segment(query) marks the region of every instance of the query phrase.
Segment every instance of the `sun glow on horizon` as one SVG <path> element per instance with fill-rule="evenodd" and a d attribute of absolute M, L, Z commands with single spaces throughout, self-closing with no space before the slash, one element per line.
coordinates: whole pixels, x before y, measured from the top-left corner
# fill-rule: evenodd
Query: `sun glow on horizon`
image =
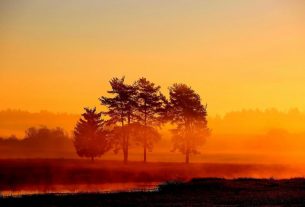
<path fill-rule="evenodd" d="M 99 111 L 103 109 L 100 105 L 98 98 L 105 95 L 110 88 L 109 81 L 114 77 L 126 76 L 126 83 L 132 83 L 143 76 L 161 87 L 161 91 L 168 97 L 168 88 L 175 83 L 185 83 L 200 95 L 203 104 L 207 104 L 208 125 L 212 130 L 212 135 L 203 147 L 204 156 L 197 156 L 197 160 L 234 162 L 259 161 L 264 157 L 266 162 L 303 162 L 305 143 L 305 83 L 305 3 L 301 0 L 222 1 L 218 0 L 198 1 L 173 0 L 167 1 L 155 0 L 100 1 L 20 0 L 1 0 L 0 8 L 0 136 L 15 134 L 21 138 L 28 127 L 44 125 L 51 128 L 59 126 L 71 133 L 84 107 L 97 107 Z M 170 149 L 170 136 L 167 128 L 164 137 L 158 147 L 156 160 Z M 72 144 L 69 149 L 74 153 Z M 14 110 L 3 111 L 10 108 Z"/>
<path fill-rule="evenodd" d="M 80 113 L 83 106 L 99 105 L 97 99 L 109 89 L 108 82 L 112 77 L 126 75 L 128 81 L 131 82 L 143 76 L 160 85 L 166 95 L 169 86 L 175 82 L 183 82 L 193 87 L 202 97 L 203 101 L 209 104 L 209 114 L 213 115 L 246 108 L 258 108 L 262 109 L 274 107 L 284 111 L 297 106 L 301 111 L 305 110 L 305 88 L 304 84 L 305 72 L 305 22 L 305 3 L 299 0 L 287 1 L 236 1 L 232 2 L 210 1 L 161 1 L 121 1 L 117 2 L 101 1 L 86 2 L 82 1 L 25 1 L 5 0 L 1 3 L 0 50 L 0 78 L 1 96 L 0 109 L 13 108 L 37 111 L 44 109 L 56 112 Z"/>

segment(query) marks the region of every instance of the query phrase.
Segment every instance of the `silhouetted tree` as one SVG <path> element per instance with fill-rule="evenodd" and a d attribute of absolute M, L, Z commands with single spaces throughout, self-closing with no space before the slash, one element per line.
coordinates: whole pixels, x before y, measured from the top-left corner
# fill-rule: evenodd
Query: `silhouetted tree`
<path fill-rule="evenodd" d="M 157 86 L 153 83 L 149 81 L 145 78 L 141 78 L 133 84 L 135 85 L 137 93 L 137 103 L 138 121 L 142 126 L 137 125 L 138 131 L 141 136 L 137 136 L 137 141 L 143 146 L 144 162 L 148 161 L 147 160 L 147 147 L 151 150 L 154 142 L 160 140 L 160 135 L 157 135 L 158 131 L 152 128 L 161 124 L 161 115 L 163 112 L 166 101 L 165 97 L 160 91 L 160 86 Z"/>
<path fill-rule="evenodd" d="M 74 130 L 74 144 L 77 154 L 81 157 L 88 157 L 94 160 L 94 158 L 102 155 L 110 149 L 110 146 L 106 130 L 103 129 L 103 121 L 101 118 L 101 113 L 97 113 L 95 108 L 91 109 L 89 108 L 85 108 L 85 113 L 83 113 Z"/>
<path fill-rule="evenodd" d="M 202 143 L 209 132 L 207 127 L 207 123 L 206 116 L 207 116 L 206 107 L 201 104 L 201 100 L 199 95 L 195 93 L 193 89 L 184 84 L 175 84 L 169 88 L 170 98 L 170 110 L 168 118 L 171 120 L 171 123 L 176 125 L 176 127 L 173 131 L 172 129 L 173 135 L 174 150 L 178 150 L 185 155 L 185 162 L 189 163 L 190 154 L 198 153 L 198 148 Z"/>
<path fill-rule="evenodd" d="M 106 121 L 108 125 L 116 125 L 116 126 L 120 125 L 121 128 L 116 127 L 112 137 L 116 147 L 117 151 L 120 149 L 123 151 L 124 160 L 125 164 L 128 160 L 128 151 L 130 143 L 129 140 L 129 129 L 128 125 L 132 123 L 135 118 L 136 114 L 134 113 L 137 104 L 136 99 L 136 90 L 134 86 L 124 83 L 125 77 L 120 78 L 114 78 L 110 81 L 111 89 L 108 93 L 114 97 L 107 97 L 103 96 L 99 99 L 102 105 L 107 107 L 108 111 L 104 113 L 109 116 L 110 119 Z"/>

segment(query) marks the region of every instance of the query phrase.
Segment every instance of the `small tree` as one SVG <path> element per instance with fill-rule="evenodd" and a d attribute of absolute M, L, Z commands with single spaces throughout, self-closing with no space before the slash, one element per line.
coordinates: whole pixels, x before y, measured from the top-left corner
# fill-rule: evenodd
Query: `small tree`
<path fill-rule="evenodd" d="M 77 154 L 81 157 L 88 157 L 93 161 L 95 157 L 98 157 L 102 155 L 110 149 L 110 146 L 108 138 L 107 133 L 103 128 L 103 121 L 101 118 L 101 113 L 97 113 L 95 108 L 91 109 L 89 108 L 85 108 L 85 113 L 83 113 L 74 130 L 74 144 Z"/>
<path fill-rule="evenodd" d="M 160 136 L 157 131 L 153 127 L 159 126 L 161 122 L 161 115 L 163 111 L 166 100 L 162 93 L 160 91 L 160 86 L 157 86 L 153 83 L 149 81 L 145 78 L 141 78 L 134 83 L 137 93 L 137 102 L 138 122 L 144 126 L 137 125 L 137 128 L 141 128 L 138 131 L 137 141 L 140 142 L 143 147 L 144 162 L 148 161 L 147 160 L 147 150 L 148 148 L 152 149 L 153 143 L 159 140 Z"/>
<path fill-rule="evenodd" d="M 106 121 L 108 125 L 116 125 L 117 127 L 114 127 L 115 131 L 113 131 L 112 135 L 113 141 L 118 148 L 114 151 L 122 150 L 123 152 L 124 160 L 125 164 L 128 160 L 128 152 L 130 143 L 129 140 L 129 129 L 128 125 L 130 125 L 135 118 L 135 114 L 134 112 L 137 104 L 136 99 L 136 90 L 134 86 L 130 85 L 124 83 L 125 79 L 124 77 L 120 78 L 114 78 L 110 81 L 111 89 L 108 93 L 114 97 L 107 97 L 103 96 L 99 99 L 102 105 L 107 107 L 108 111 L 104 113 L 109 116 L 110 119 Z M 121 128 L 121 130 L 118 126 L 118 124 Z"/>
<path fill-rule="evenodd" d="M 191 154 L 198 153 L 198 148 L 203 142 L 205 137 L 208 135 L 209 131 L 207 127 L 207 122 L 206 118 L 207 114 L 206 109 L 207 107 L 202 105 L 200 97 L 197 93 L 185 84 L 175 84 L 169 88 L 170 96 L 169 106 L 170 110 L 168 118 L 171 120 L 172 124 L 176 124 L 176 128 L 172 130 L 173 134 L 172 140 L 174 144 L 174 150 L 178 150 L 185 155 L 185 162 L 189 164 L 189 158 Z"/>

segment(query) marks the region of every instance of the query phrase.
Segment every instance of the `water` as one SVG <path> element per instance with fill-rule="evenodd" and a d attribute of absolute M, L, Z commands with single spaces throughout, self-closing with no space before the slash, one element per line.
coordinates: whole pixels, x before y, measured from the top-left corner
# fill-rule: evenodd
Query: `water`
<path fill-rule="evenodd" d="M 10 196 L 18 197 L 19 196 L 27 195 L 46 194 L 59 194 L 82 193 L 105 193 L 128 192 L 137 192 L 135 191 L 149 192 L 158 190 L 158 186 L 161 182 L 127 182 L 125 183 L 114 183 L 92 184 L 80 184 L 50 185 L 46 185 L 24 186 L 20 187 L 9 190 L 0 191 L 0 195 L 5 197 Z"/>

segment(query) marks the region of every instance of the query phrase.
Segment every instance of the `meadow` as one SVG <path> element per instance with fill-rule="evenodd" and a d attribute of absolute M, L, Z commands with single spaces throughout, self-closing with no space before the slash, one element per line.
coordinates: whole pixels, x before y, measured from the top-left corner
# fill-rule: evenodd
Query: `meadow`
<path fill-rule="evenodd" d="M 161 183 L 171 181 L 188 181 L 194 178 L 213 177 L 225 178 L 229 179 L 242 177 L 263 178 L 273 178 L 278 179 L 302 176 L 303 168 L 295 166 L 268 164 L 249 164 L 195 163 L 188 164 L 168 162 L 154 162 L 150 163 L 136 162 L 130 162 L 125 164 L 121 161 L 111 161 L 97 160 L 93 161 L 84 159 L 2 159 L 0 162 L 0 192 L 4 195 L 29 194 L 33 193 L 64 192 L 88 192 L 123 191 L 131 189 L 136 189 L 140 186 L 144 188 L 151 188 Z"/>

